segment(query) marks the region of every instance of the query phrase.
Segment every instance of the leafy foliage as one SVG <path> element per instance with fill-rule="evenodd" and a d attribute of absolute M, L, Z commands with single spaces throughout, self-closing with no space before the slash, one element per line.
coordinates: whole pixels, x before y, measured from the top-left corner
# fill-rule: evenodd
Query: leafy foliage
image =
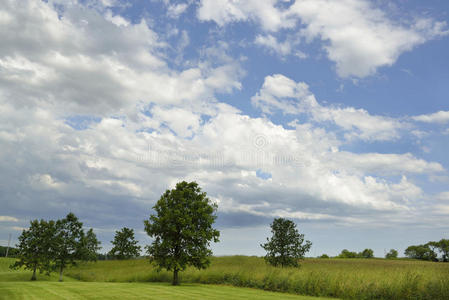
<path fill-rule="evenodd" d="M 59 268 L 60 274 L 60 281 L 62 281 L 63 270 L 69 265 L 75 265 L 77 260 L 87 261 L 92 260 L 96 260 L 97 252 L 100 248 L 100 243 L 92 229 L 88 230 L 86 234 L 82 228 L 82 224 L 73 213 L 69 213 L 64 219 L 55 221 L 36 220 L 30 221 L 30 229 L 24 230 L 19 238 L 19 243 L 17 246 L 17 254 L 18 260 L 9 267 L 15 269 L 23 267 L 34 271 L 31 280 L 36 280 L 36 271 L 45 272 L 49 275 L 54 269 Z"/>
<path fill-rule="evenodd" d="M 210 257 L 213 252 L 209 249 L 210 241 L 218 242 L 219 235 L 219 231 L 211 227 L 215 221 L 217 205 L 212 203 L 207 197 L 206 193 L 201 191 L 201 189 L 196 182 L 186 182 L 184 181 L 176 184 L 176 188 L 165 192 L 158 201 L 153 208 L 155 213 L 150 216 L 149 220 L 144 220 L 145 230 L 149 236 L 155 238 L 151 245 L 147 246 L 147 251 L 150 256 L 150 261 L 154 263 L 160 268 L 164 268 L 168 270 L 173 270 L 173 285 L 179 284 L 178 276 L 178 272 L 183 270 L 190 265 L 200 269 L 208 267 L 210 263 Z"/>
<path fill-rule="evenodd" d="M 404 253 L 407 257 L 415 259 L 425 260 L 432 261 L 436 261 L 437 259 L 437 254 L 431 249 L 429 244 L 424 244 L 426 245 L 414 245 L 410 246 L 406 249 Z"/>
<path fill-rule="evenodd" d="M 374 251 L 371 249 L 364 249 L 360 254 L 361 257 L 364 258 L 373 258 L 374 256 Z"/>
<path fill-rule="evenodd" d="M 374 256 L 374 252 L 372 249 L 366 248 L 368 249 L 365 249 L 361 252 L 357 253 L 357 252 L 350 251 L 346 249 L 343 249 L 339 255 L 336 257 L 341 258 L 373 258 Z"/>
<path fill-rule="evenodd" d="M 76 260 L 80 259 L 84 259 L 83 254 L 85 255 L 82 245 L 84 236 L 83 231 L 82 224 L 73 213 L 70 213 L 63 219 L 56 221 L 56 232 L 53 245 L 53 256 L 55 267 L 59 269 L 60 275 L 60 282 L 62 280 L 63 269 L 70 265 L 76 265 Z"/>
<path fill-rule="evenodd" d="M 390 250 L 385 256 L 386 259 L 396 259 L 398 256 L 398 251 L 394 249 L 390 249 Z"/>
<path fill-rule="evenodd" d="M 304 234 L 300 234 L 296 228 L 296 225 L 293 221 L 282 218 L 276 218 L 271 225 L 272 238 L 267 238 L 267 243 L 261 245 L 267 252 L 265 259 L 271 265 L 284 267 L 289 266 L 299 267 L 298 260 L 304 258 L 304 254 L 309 250 L 312 244 L 310 241 L 304 241 Z"/>
<path fill-rule="evenodd" d="M 32 270 L 33 274 L 30 280 L 36 280 L 36 269 L 41 273 L 45 272 L 49 274 L 51 270 L 52 246 L 54 233 L 56 229 L 54 221 L 46 221 L 41 219 L 40 221 L 36 220 L 30 221 L 30 226 L 27 230 L 23 230 L 18 239 L 20 244 L 16 245 L 18 251 L 17 255 L 18 259 L 10 268 L 17 269 L 23 267 Z"/>
<path fill-rule="evenodd" d="M 141 247 L 137 245 L 139 243 L 135 239 L 134 234 L 134 230 L 126 227 L 125 227 L 120 230 L 116 232 L 114 239 L 111 243 L 115 246 L 110 250 L 109 255 L 117 259 L 127 259 L 139 256 L 140 255 Z"/>

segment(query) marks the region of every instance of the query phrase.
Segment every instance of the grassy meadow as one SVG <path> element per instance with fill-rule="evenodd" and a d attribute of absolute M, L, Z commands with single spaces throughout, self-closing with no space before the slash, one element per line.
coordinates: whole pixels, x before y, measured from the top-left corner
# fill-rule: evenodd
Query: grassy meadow
<path fill-rule="evenodd" d="M 0 258 L 0 299 L 16 300 L 17 299 L 43 299 L 47 300 L 60 299 L 149 299 L 166 300 L 193 299 L 216 300 L 222 299 L 243 300 L 249 299 L 266 300 L 282 299 L 295 300 L 331 300 L 328 298 L 320 298 L 281 293 L 270 292 L 254 289 L 220 285 L 188 284 L 184 284 L 180 286 L 172 286 L 167 283 L 143 283 L 135 282 L 131 283 L 121 282 L 84 282 L 65 276 L 63 282 L 57 282 L 58 278 L 56 274 L 49 276 L 42 274 L 38 274 L 37 281 L 30 282 L 31 272 L 27 270 L 21 270 L 15 271 L 8 268 L 15 259 L 10 259 Z M 102 272 L 107 272 L 107 268 Z"/>
<path fill-rule="evenodd" d="M 200 271 L 190 268 L 180 274 L 181 283 L 199 283 L 232 285 L 239 287 L 247 287 L 294 294 L 349 299 L 449 299 L 449 264 L 409 260 L 359 259 L 307 259 L 303 261 L 300 268 L 276 268 L 266 265 L 262 258 L 241 256 L 232 256 L 228 257 L 214 257 L 210 268 Z M 158 272 L 147 260 L 138 260 L 114 261 L 102 261 L 81 265 L 66 272 L 68 276 L 82 281 L 105 282 L 170 282 L 172 274 L 165 271 Z"/>

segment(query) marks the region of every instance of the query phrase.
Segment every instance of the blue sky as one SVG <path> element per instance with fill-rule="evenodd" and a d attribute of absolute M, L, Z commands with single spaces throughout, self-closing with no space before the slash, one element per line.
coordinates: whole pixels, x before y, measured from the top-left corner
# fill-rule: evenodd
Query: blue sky
<path fill-rule="evenodd" d="M 402 252 L 408 245 L 446 238 L 449 227 L 449 160 L 446 149 L 449 145 L 449 32 L 448 1 L 288 0 L 242 1 L 220 0 L 155 0 L 129 1 L 107 0 L 31 0 L 21 1 L 7 0 L 0 10 L 0 176 L 0 244 L 6 244 L 9 232 L 15 240 L 31 218 L 59 218 L 72 211 L 97 233 L 107 252 L 115 231 L 125 226 L 134 228 L 142 245 L 150 243 L 143 231 L 143 222 L 162 193 L 180 180 L 195 180 L 219 206 L 217 224 L 222 233 L 221 242 L 212 246 L 216 255 L 234 254 L 263 255 L 261 244 L 269 234 L 269 223 L 276 217 L 291 218 L 314 244 L 309 255 L 337 254 L 344 248 L 360 251 L 368 247 L 374 249 L 376 256 L 383 256 L 385 249 L 395 248 Z"/>

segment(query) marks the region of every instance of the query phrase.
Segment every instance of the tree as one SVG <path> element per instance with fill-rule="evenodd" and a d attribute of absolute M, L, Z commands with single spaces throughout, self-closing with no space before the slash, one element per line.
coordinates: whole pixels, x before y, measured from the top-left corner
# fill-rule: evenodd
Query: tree
<path fill-rule="evenodd" d="M 219 235 L 219 231 L 211 227 L 215 221 L 217 205 L 211 202 L 207 197 L 206 193 L 202 191 L 196 182 L 186 182 L 184 181 L 176 184 L 176 188 L 171 190 L 167 190 L 153 207 L 155 213 L 150 216 L 149 220 L 144 220 L 145 230 L 150 237 L 155 238 L 151 245 L 147 246 L 147 251 L 150 256 L 150 261 L 156 264 L 159 269 L 164 268 L 170 271 L 173 270 L 173 285 L 179 285 L 178 272 L 183 270 L 190 265 L 202 270 L 210 265 L 209 257 L 213 254 L 209 247 L 211 241 L 218 242 Z"/>
<path fill-rule="evenodd" d="M 374 257 L 374 253 L 372 249 L 366 249 L 364 250 L 360 253 L 360 256 L 363 258 L 372 258 Z"/>
<path fill-rule="evenodd" d="M 398 256 L 398 251 L 394 249 L 390 249 L 390 250 L 385 256 L 386 259 L 396 259 Z"/>
<path fill-rule="evenodd" d="M 449 239 L 441 239 L 438 243 L 438 248 L 439 250 L 442 254 L 442 258 L 443 262 L 448 262 L 449 260 Z"/>
<path fill-rule="evenodd" d="M 350 251 L 346 249 L 343 249 L 339 255 L 338 254 L 338 258 L 355 258 L 360 257 L 358 256 L 360 255 L 355 252 Z"/>
<path fill-rule="evenodd" d="M 299 267 L 298 260 L 304 258 L 304 254 L 309 250 L 312 244 L 310 241 L 304 241 L 304 234 L 300 234 L 296 228 L 296 224 L 290 220 L 282 218 L 275 218 L 271 226 L 272 237 L 267 239 L 267 243 L 261 245 L 267 252 L 265 258 L 266 262 L 272 265 L 281 267 L 292 266 Z"/>
<path fill-rule="evenodd" d="M 437 254 L 430 248 L 428 244 L 424 245 L 414 245 L 410 246 L 405 250 L 404 254 L 408 257 L 410 258 L 424 260 L 433 261 L 437 260 Z"/>
<path fill-rule="evenodd" d="M 55 267 L 59 269 L 59 281 L 62 281 L 63 272 L 66 267 L 70 265 L 76 265 L 76 260 L 81 259 L 85 259 L 84 255 L 85 251 L 83 246 L 84 234 L 82 224 L 73 213 L 69 213 L 64 219 L 56 221 L 56 232 L 53 243 L 53 258 L 55 265 Z"/>
<path fill-rule="evenodd" d="M 97 239 L 97 238 L 92 228 L 88 230 L 86 234 L 82 232 L 80 253 L 79 258 L 80 259 L 84 261 L 95 261 L 97 260 L 98 252 L 101 248 L 100 244 L 102 243 Z"/>
<path fill-rule="evenodd" d="M 51 250 L 53 238 L 55 231 L 55 221 L 46 221 L 41 219 L 40 221 L 36 220 L 30 221 L 30 226 L 28 230 L 23 230 L 21 235 L 19 237 L 19 243 L 17 246 L 17 257 L 18 259 L 10 268 L 16 269 L 24 267 L 33 271 L 31 280 L 36 280 L 36 273 L 37 269 L 41 273 L 45 272 L 50 275 L 51 257 L 52 255 Z"/>
<path fill-rule="evenodd" d="M 140 255 L 141 247 L 137 245 L 139 241 L 136 241 L 134 237 L 134 233 L 133 229 L 125 227 L 120 231 L 116 231 L 114 239 L 111 243 L 115 246 L 110 250 L 109 255 L 117 259 L 127 259 L 139 256 Z"/>

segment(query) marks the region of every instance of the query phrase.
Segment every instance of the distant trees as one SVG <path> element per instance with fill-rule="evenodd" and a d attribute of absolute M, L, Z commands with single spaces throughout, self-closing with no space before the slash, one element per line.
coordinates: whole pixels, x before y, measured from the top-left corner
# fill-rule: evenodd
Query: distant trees
<path fill-rule="evenodd" d="M 366 258 L 372 258 L 374 257 L 374 253 L 372 249 L 364 249 L 359 255 L 361 256 L 359 257 Z"/>
<path fill-rule="evenodd" d="M 341 258 L 372 258 L 374 257 L 374 253 L 372 249 L 366 248 L 368 249 L 364 249 L 362 252 L 356 253 L 358 252 L 353 252 L 346 249 L 343 249 L 339 255 L 336 257 Z"/>
<path fill-rule="evenodd" d="M 390 249 L 390 250 L 387 254 L 386 252 L 385 258 L 388 259 L 396 259 L 398 256 L 398 251 L 394 249 Z"/>
<path fill-rule="evenodd" d="M 139 256 L 140 254 L 141 248 L 138 244 L 138 241 L 135 240 L 134 234 L 134 230 L 125 227 L 120 230 L 116 232 L 114 239 L 111 243 L 115 246 L 110 250 L 109 255 L 117 259 L 127 259 Z"/>
<path fill-rule="evenodd" d="M 346 249 L 343 249 L 339 255 L 338 254 L 338 258 L 357 258 L 358 256 L 359 255 L 355 252 L 350 251 Z"/>
<path fill-rule="evenodd" d="M 16 268 L 24 267 L 33 271 L 32 280 L 36 280 L 36 272 L 38 269 L 40 273 L 44 272 L 48 274 L 58 268 L 60 275 L 59 281 L 62 281 L 63 270 L 69 265 L 75 265 L 77 261 L 82 261 L 95 260 L 100 243 L 91 228 L 86 234 L 82 228 L 82 224 L 73 213 L 69 213 L 65 218 L 57 221 L 34 220 L 30 222 L 30 227 L 19 236 L 19 243 L 16 247 L 18 252 L 16 256 L 19 259 L 9 267 Z"/>
<path fill-rule="evenodd" d="M 265 258 L 266 262 L 272 265 L 284 267 L 290 266 L 299 267 L 298 260 L 304 258 L 304 254 L 309 251 L 312 244 L 310 241 L 304 241 L 304 234 L 299 233 L 294 222 L 290 220 L 282 218 L 275 218 L 271 226 L 272 237 L 267 239 L 267 243 L 261 245 L 267 252 Z"/>
<path fill-rule="evenodd" d="M 404 253 L 407 257 L 415 259 L 426 260 L 432 261 L 436 260 L 437 256 L 437 254 L 427 245 L 412 245 L 407 248 Z"/>
<path fill-rule="evenodd" d="M 189 265 L 193 266 L 199 269 L 206 268 L 210 263 L 209 257 L 213 254 L 209 247 L 211 241 L 218 242 L 219 235 L 219 231 L 211 227 L 215 221 L 217 205 L 210 201 L 205 192 L 203 192 L 196 182 L 186 182 L 184 181 L 176 184 L 176 188 L 171 190 L 167 190 L 153 207 L 155 213 L 150 216 L 149 220 L 144 220 L 145 230 L 150 237 L 155 238 L 151 245 L 147 246 L 147 251 L 150 257 L 150 261 L 154 263 L 160 268 L 164 268 L 168 270 L 173 270 L 173 285 L 179 285 L 178 272 L 183 270 Z"/>

